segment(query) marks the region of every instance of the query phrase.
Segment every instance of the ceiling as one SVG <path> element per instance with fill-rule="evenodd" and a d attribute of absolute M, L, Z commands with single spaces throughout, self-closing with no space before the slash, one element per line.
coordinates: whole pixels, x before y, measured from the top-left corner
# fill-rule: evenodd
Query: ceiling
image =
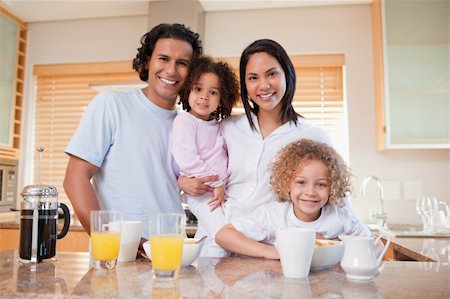
<path fill-rule="evenodd" d="M 148 2 L 158 0 L 99 0 L 95 1 L 85 0 L 63 0 L 57 1 L 53 0 L 49 1 L 35 0 L 0 0 L 0 5 L 8 9 L 25 22 L 36 22 L 66 20 L 94 18 L 109 17 L 137 16 L 148 14 Z M 267 0 L 263 1 L 259 0 L 199 0 L 206 12 L 230 10 L 251 9 L 261 9 L 287 7 L 322 5 L 357 4 L 370 3 L 372 0 Z M 193 1 L 191 0 L 177 0 L 180 1 Z"/>

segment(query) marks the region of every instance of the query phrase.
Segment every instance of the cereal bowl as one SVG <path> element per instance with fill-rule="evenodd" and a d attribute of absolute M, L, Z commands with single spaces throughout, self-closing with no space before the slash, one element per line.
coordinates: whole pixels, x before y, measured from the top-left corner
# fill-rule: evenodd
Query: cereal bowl
<path fill-rule="evenodd" d="M 340 262 L 343 256 L 344 252 L 344 245 L 341 241 L 327 240 L 316 240 L 314 252 L 311 265 L 311 270 L 318 270 L 328 268 Z"/>
<path fill-rule="evenodd" d="M 182 257 L 182 267 L 186 267 L 192 264 L 198 257 L 200 253 L 203 246 L 204 242 L 197 243 L 200 239 L 186 238 L 185 237 L 184 241 Z M 151 246 L 150 241 L 146 241 L 143 245 L 144 250 L 148 258 L 151 260 Z"/>

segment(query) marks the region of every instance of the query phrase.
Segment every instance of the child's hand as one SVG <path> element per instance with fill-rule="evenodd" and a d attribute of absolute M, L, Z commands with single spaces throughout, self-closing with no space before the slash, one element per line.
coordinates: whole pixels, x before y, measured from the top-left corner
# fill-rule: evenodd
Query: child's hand
<path fill-rule="evenodd" d="M 221 186 L 214 188 L 214 197 L 207 202 L 210 207 L 211 207 L 210 211 L 212 212 L 213 211 L 218 207 L 224 204 L 224 195 L 225 191 L 224 189 L 224 185 L 221 185 Z"/>
<path fill-rule="evenodd" d="M 276 246 L 271 245 L 267 245 L 267 246 L 263 252 L 264 258 L 267 259 L 280 259 L 279 254 L 275 247 Z"/>
<path fill-rule="evenodd" d="M 324 240 L 327 239 L 320 234 L 320 233 L 316 233 L 316 239 L 320 239 Z"/>

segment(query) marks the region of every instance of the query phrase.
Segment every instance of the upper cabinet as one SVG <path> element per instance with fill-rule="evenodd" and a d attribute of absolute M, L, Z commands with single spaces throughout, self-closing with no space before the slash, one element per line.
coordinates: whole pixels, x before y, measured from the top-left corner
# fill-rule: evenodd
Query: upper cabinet
<path fill-rule="evenodd" d="M 391 149 L 450 148 L 450 104 L 449 88 L 450 84 L 450 49 L 449 45 L 450 37 L 450 0 L 418 1 L 374 0 L 372 4 L 375 80 L 375 89 L 377 116 L 377 150 Z"/>
<path fill-rule="evenodd" d="M 25 63 L 26 41 L 27 30 L 24 22 L 23 22 L 4 8 L 0 6 L 0 108 L 0 158 L 4 158 L 18 160 L 19 154 L 21 127 L 21 121 L 24 83 Z"/>

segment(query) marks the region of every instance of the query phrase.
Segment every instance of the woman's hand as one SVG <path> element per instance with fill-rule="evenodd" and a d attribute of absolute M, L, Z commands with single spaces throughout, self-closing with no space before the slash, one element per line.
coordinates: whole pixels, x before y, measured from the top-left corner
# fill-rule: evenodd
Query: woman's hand
<path fill-rule="evenodd" d="M 217 181 L 219 180 L 219 176 L 215 175 L 211 175 L 213 176 L 208 176 L 201 178 L 191 178 L 184 176 L 180 176 L 178 179 L 178 184 L 181 190 L 185 192 L 187 194 L 193 196 L 199 196 L 204 194 L 209 191 L 213 191 L 214 188 L 211 187 L 205 184 L 205 183 Z"/>

